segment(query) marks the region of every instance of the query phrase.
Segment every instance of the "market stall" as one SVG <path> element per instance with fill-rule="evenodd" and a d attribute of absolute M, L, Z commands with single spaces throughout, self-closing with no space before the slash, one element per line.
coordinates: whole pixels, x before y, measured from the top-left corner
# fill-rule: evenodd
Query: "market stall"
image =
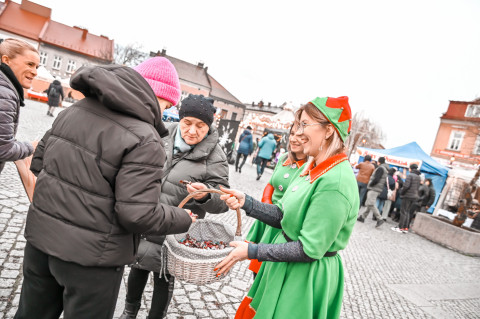
<path fill-rule="evenodd" d="M 448 176 L 449 169 L 438 163 L 422 150 L 416 142 L 411 142 L 411 143 L 401 146 L 389 149 L 372 149 L 360 147 L 357 148 L 357 154 L 359 158 L 358 162 L 362 162 L 365 155 L 371 155 L 373 160 L 378 160 L 379 157 L 385 157 L 386 163 L 393 167 L 394 167 L 401 171 L 407 172 L 409 167 L 412 163 L 416 163 L 419 167 L 420 172 L 424 174 L 426 178 L 431 178 L 436 194 L 435 202 L 430 208 L 428 212 L 432 213 L 443 189 Z"/>

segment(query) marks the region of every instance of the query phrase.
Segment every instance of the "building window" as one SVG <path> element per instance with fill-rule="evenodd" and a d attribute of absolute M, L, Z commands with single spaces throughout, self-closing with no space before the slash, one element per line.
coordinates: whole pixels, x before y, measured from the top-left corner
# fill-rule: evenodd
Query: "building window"
<path fill-rule="evenodd" d="M 40 63 L 38 64 L 45 66 L 47 63 L 47 53 L 43 51 L 41 51 L 40 54 Z"/>
<path fill-rule="evenodd" d="M 68 73 L 72 73 L 75 72 L 76 66 L 76 61 L 70 60 L 69 61 L 67 65 L 67 69 L 66 72 Z"/>
<path fill-rule="evenodd" d="M 62 58 L 59 56 L 55 56 L 54 59 L 53 66 L 52 68 L 56 70 L 60 70 L 62 61 Z"/>
<path fill-rule="evenodd" d="M 448 144 L 447 149 L 457 151 L 459 151 L 462 143 L 465 132 L 457 131 L 452 131 L 450 137 Z"/>
<path fill-rule="evenodd" d="M 228 112 L 229 111 L 225 110 L 222 109 L 220 114 L 220 118 L 225 119 L 228 113 Z"/>
<path fill-rule="evenodd" d="M 232 116 L 231 120 L 236 120 L 237 114 L 238 113 L 232 112 Z"/>
<path fill-rule="evenodd" d="M 467 107 L 466 114 L 465 112 L 465 117 L 472 117 L 479 118 L 480 116 L 480 105 L 476 104 L 469 104 Z"/>
<path fill-rule="evenodd" d="M 474 155 L 480 155 L 480 135 L 477 135 L 477 140 L 476 138 L 475 146 L 473 152 Z"/>

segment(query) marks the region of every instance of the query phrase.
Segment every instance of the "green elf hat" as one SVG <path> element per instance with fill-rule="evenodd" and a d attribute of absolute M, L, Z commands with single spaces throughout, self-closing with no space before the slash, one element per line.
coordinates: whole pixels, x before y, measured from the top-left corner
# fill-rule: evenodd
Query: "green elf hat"
<path fill-rule="evenodd" d="M 340 136 L 343 142 L 345 142 L 351 130 L 352 115 L 347 96 L 337 97 L 339 98 L 325 97 L 322 98 L 318 97 L 309 102 L 316 106 L 334 127 Z"/>

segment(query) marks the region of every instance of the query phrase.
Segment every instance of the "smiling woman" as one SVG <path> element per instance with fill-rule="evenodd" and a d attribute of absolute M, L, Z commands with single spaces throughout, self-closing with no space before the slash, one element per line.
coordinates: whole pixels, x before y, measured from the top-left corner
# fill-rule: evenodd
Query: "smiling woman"
<path fill-rule="evenodd" d="M 39 65 L 39 55 L 37 50 L 29 44 L 20 40 L 10 38 L 3 41 L 0 45 L 0 55 L 1 59 L 0 72 L 0 173 L 2 170 L 6 161 L 15 161 L 27 157 L 33 153 L 34 147 L 30 142 L 20 142 L 15 139 L 19 118 L 19 114 L 20 106 L 24 106 L 24 95 L 23 88 L 30 89 L 33 79 L 37 74 L 37 69 Z"/>

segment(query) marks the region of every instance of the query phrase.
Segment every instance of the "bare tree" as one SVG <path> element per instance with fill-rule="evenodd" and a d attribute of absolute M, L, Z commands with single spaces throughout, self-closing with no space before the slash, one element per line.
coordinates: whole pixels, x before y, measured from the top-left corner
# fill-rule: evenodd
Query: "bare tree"
<path fill-rule="evenodd" d="M 145 60 L 148 54 L 142 51 L 143 45 L 136 43 L 131 43 L 124 46 L 120 44 L 115 43 L 114 56 L 115 63 L 117 64 L 129 66 L 134 66 Z"/>
<path fill-rule="evenodd" d="M 382 147 L 382 143 L 384 138 L 384 134 L 380 127 L 374 122 L 370 119 L 364 116 L 363 112 L 355 114 L 353 118 L 351 133 L 347 141 L 348 157 L 350 158 L 351 154 L 355 151 L 357 147 L 362 146 L 360 147 L 378 148 Z"/>

